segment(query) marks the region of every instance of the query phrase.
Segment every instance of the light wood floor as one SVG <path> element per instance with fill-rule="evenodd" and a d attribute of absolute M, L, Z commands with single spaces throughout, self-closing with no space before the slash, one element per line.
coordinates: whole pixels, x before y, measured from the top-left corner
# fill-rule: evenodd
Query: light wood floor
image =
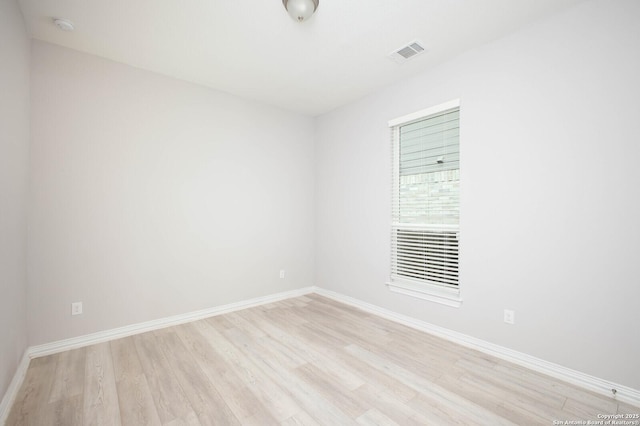
<path fill-rule="evenodd" d="M 623 404 L 486 355 L 318 296 L 309 295 L 32 360 L 23 385 L 9 416 L 7 425 L 333 425 L 361 424 L 365 425 L 536 424 L 550 425 L 555 420 L 596 420 L 598 414 L 639 413 L 640 409 Z"/>

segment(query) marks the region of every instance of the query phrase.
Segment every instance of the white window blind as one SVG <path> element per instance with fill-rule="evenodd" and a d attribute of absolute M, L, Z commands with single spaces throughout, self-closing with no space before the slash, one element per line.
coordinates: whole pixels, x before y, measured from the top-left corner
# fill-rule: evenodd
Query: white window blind
<path fill-rule="evenodd" d="M 459 124 L 459 101 L 453 101 L 390 122 L 393 150 L 391 268 L 390 288 L 428 299 L 444 298 L 446 303 L 456 307 L 459 302 L 459 199 L 460 175 Z"/>

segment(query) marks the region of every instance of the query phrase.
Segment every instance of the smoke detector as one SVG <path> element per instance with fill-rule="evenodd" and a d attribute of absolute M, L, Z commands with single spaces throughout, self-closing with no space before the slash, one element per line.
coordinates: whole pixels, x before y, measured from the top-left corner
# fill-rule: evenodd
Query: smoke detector
<path fill-rule="evenodd" d="M 61 19 L 54 19 L 54 23 L 60 30 L 65 31 L 73 31 L 74 29 L 74 25 L 69 20 Z"/>
<path fill-rule="evenodd" d="M 424 52 L 425 52 L 425 48 L 421 42 L 417 40 L 414 40 L 399 48 L 390 53 L 389 57 L 398 63 L 403 63 L 407 61 Z"/>

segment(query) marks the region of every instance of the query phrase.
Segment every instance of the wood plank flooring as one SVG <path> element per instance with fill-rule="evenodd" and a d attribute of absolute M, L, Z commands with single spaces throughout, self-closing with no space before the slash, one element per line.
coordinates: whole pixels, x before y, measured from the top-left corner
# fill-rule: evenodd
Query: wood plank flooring
<path fill-rule="evenodd" d="M 639 413 L 640 408 L 629 406 L 492 357 L 375 316 L 317 295 L 309 295 L 32 360 L 22 387 L 8 417 L 7 425 L 347 425 L 443 425 L 458 424 L 481 425 L 550 425 L 555 420 L 597 420 L 597 414 Z"/>

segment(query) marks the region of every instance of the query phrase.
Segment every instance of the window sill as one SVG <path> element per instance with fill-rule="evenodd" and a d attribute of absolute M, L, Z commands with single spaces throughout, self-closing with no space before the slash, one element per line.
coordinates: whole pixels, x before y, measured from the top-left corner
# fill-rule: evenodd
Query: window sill
<path fill-rule="evenodd" d="M 461 306 L 462 302 L 459 289 L 454 289 L 444 288 L 427 284 L 417 284 L 406 282 L 387 282 L 386 284 L 390 291 L 441 304 L 452 307 L 458 308 Z"/>

